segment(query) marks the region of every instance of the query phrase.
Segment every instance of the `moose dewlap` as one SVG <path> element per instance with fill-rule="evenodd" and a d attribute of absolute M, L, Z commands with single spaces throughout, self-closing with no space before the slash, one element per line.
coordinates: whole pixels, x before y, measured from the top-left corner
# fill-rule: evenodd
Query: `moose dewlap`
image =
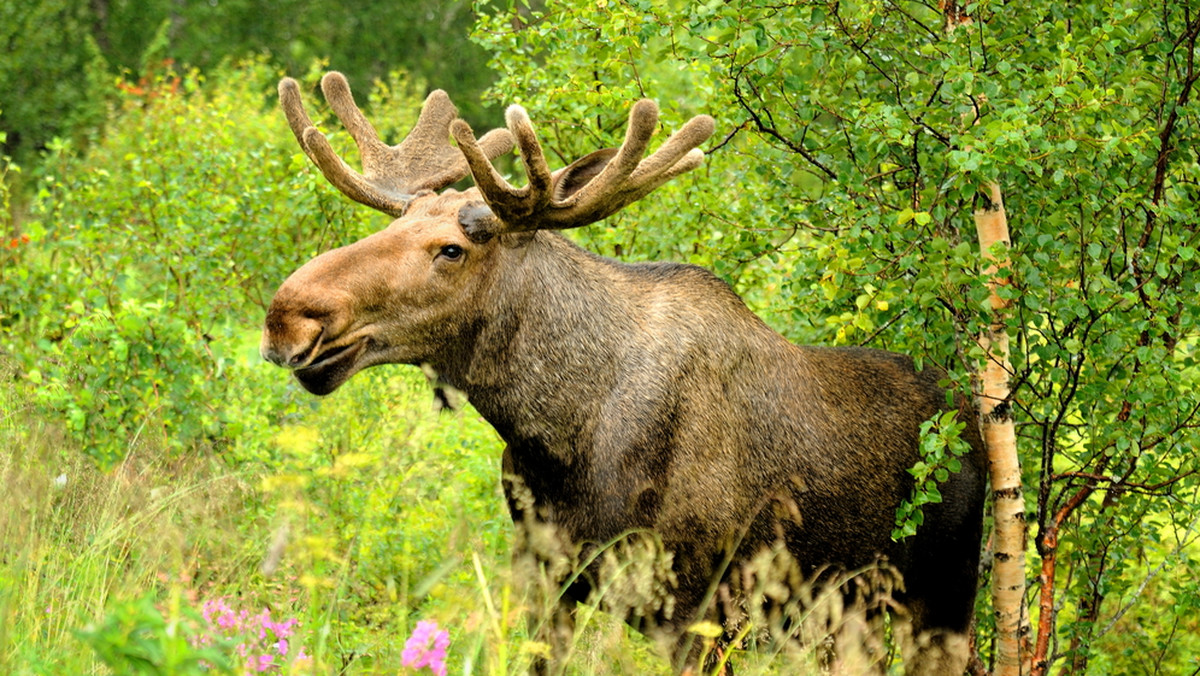
<path fill-rule="evenodd" d="M 769 602 L 755 583 L 774 565 L 793 599 L 811 599 L 814 586 L 866 568 L 898 572 L 899 583 L 852 584 L 837 593 L 864 600 L 861 625 L 876 630 L 885 605 L 904 636 L 907 673 L 961 674 L 967 660 L 966 638 L 975 596 L 986 473 L 973 412 L 961 409 L 972 451 L 941 489 L 944 502 L 928 507 L 918 534 L 897 543 L 890 538 L 897 508 L 911 494 L 921 424 L 946 406 L 935 370 L 916 371 L 910 358 L 882 351 L 795 346 L 768 327 L 720 280 L 702 268 L 671 263 L 623 264 L 585 252 L 554 231 L 598 222 L 703 161 L 699 147 L 714 131 L 711 117 L 696 116 L 647 157 L 659 110 L 650 100 L 633 104 L 625 141 L 551 173 L 525 110 L 515 105 L 506 112 L 508 130 L 495 130 L 477 140 L 442 90 L 428 96 L 413 132 L 396 147 L 384 144 L 356 106 L 344 76 L 329 72 L 322 81 L 323 93 L 362 151 L 361 174 L 341 160 L 305 114 L 295 80 L 280 82 L 280 100 L 297 141 L 326 177 L 350 198 L 397 217 L 385 230 L 308 261 L 282 284 L 267 312 L 261 350 L 265 359 L 287 368 L 312 394 L 327 395 L 362 368 L 385 363 L 422 365 L 441 382 L 462 391 L 505 440 L 504 484 L 522 548 L 557 588 L 571 578 L 576 562 L 590 562 L 537 626 L 555 657 L 534 667 L 553 670 L 570 640 L 574 605 L 595 592 L 611 553 L 651 551 L 641 592 L 605 598 L 641 630 L 664 641 L 678 670 L 699 666 L 700 643 L 689 629 L 704 621 L 716 623 L 727 642 Z M 529 185 L 515 189 L 490 164 L 517 145 Z M 469 174 L 477 187 L 460 192 L 446 187 Z M 881 656 L 870 636 L 858 637 L 867 654 Z M 777 631 L 795 630 L 797 623 L 775 622 Z"/>

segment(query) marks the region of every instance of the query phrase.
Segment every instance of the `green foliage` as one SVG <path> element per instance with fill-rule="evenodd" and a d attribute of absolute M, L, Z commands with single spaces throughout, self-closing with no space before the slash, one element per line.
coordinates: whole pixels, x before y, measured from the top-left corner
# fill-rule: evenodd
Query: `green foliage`
<path fill-rule="evenodd" d="M 183 449 L 217 432 L 217 412 L 212 405 L 220 390 L 220 380 L 213 378 L 211 359 L 202 336 L 196 335 L 178 315 L 162 303 L 142 304 L 133 301 L 124 303 L 114 316 L 101 311 L 84 316 L 64 341 L 52 346 L 46 372 L 34 369 L 27 376 L 40 386 L 38 399 L 47 409 L 63 413 L 68 430 L 83 444 L 85 451 L 104 464 L 115 464 L 143 434 L 155 433 L 160 442 Z"/>
<path fill-rule="evenodd" d="M 491 81 L 480 49 L 467 40 L 474 15 L 471 2 L 385 2 L 373 0 L 351 4 L 318 0 L 223 0 L 219 2 L 182 3 L 171 0 L 33 0 L 0 4 L 0 37 L 7 48 L 0 71 L 0 107 L 10 113 L 2 124 L 12 134 L 4 148 L 23 159 L 52 144 L 55 138 L 94 138 L 113 100 L 110 89 L 114 77 L 131 75 L 135 79 L 153 76 L 163 59 L 210 72 L 229 61 L 267 54 L 274 66 L 295 74 L 303 71 L 317 58 L 328 58 L 333 67 L 347 73 L 353 82 L 367 82 L 400 67 L 437 87 L 449 89 L 472 122 L 484 116 L 477 94 Z"/>
<path fill-rule="evenodd" d="M 901 503 L 896 515 L 896 527 L 892 532 L 892 538 L 896 540 L 915 535 L 924 520 L 923 506 L 943 502 L 937 485 L 945 482 L 951 474 L 961 471 L 961 458 L 970 452 L 970 445 L 961 438 L 966 423 L 956 420 L 956 411 L 945 411 L 922 423 L 920 431 L 920 460 L 908 471 L 914 478 L 913 497 Z"/>
<path fill-rule="evenodd" d="M 39 389 L 38 403 L 65 418 L 67 431 L 104 465 L 119 461 L 144 434 L 180 451 L 199 445 L 230 446 L 255 456 L 254 431 L 285 410 L 269 406 L 259 390 L 245 391 L 246 368 L 238 358 L 254 322 L 241 329 L 238 322 L 263 310 L 275 287 L 308 256 L 365 232 L 331 189 L 318 185 L 279 115 L 263 107 L 279 74 L 260 60 L 201 76 L 196 70 L 179 75 L 168 68 L 147 81 L 117 83 L 122 104 L 111 132 L 79 158 L 62 145 L 44 166 L 45 175 L 16 248 L 4 250 L 5 266 L 0 272 L 0 323 L 10 329 L 0 341 Z M 396 79 L 379 104 L 416 113 L 402 80 Z M 219 409 L 216 404 L 232 397 L 248 403 L 238 412 Z"/>
<path fill-rule="evenodd" d="M 165 69 L 147 81 L 118 83 L 123 102 L 117 117 L 122 123 L 79 160 L 61 146 L 44 167 L 46 176 L 30 214 L 28 228 L 37 243 L 68 259 L 65 273 L 88 277 L 92 284 L 84 303 L 117 308 L 123 295 L 169 300 L 196 325 L 206 329 L 244 310 L 247 302 L 264 307 L 274 286 L 314 247 L 326 244 L 330 229 L 347 215 L 347 209 L 296 188 L 312 185 L 312 174 L 296 171 L 300 160 L 278 115 L 265 107 L 265 96 L 280 74 L 260 61 L 202 76 L 196 70 L 181 75 Z"/>
<path fill-rule="evenodd" d="M 79 637 L 95 650 L 102 663 L 116 673 L 143 676 L 188 676 L 217 673 L 233 673 L 232 663 L 227 650 L 221 650 L 217 644 L 197 646 L 204 627 L 203 618 L 197 611 L 184 604 L 177 604 L 166 615 L 157 607 L 153 594 L 146 594 L 137 599 L 111 604 L 106 615 L 101 621 L 80 630 Z"/>
<path fill-rule="evenodd" d="M 3 127 L 7 135 L 2 147 L 9 152 L 18 147 L 32 148 L 44 144 L 73 125 L 91 125 L 103 118 L 104 100 L 90 87 L 96 68 L 104 68 L 103 59 L 94 41 L 88 38 L 91 21 L 90 12 L 85 3 L 72 0 L 46 0 L 33 3 L 11 2 L 0 3 L 0 40 L 6 47 L 0 72 L 0 106 L 5 112 Z"/>
<path fill-rule="evenodd" d="M 17 174 L 20 170 L 19 166 L 13 163 L 10 157 L 0 154 L 0 218 L 8 219 L 11 213 L 11 184 L 13 177 L 9 174 Z M 7 135 L 5 131 L 0 131 L 0 148 L 6 143 Z M 4 111 L 0 110 L 0 118 Z"/>

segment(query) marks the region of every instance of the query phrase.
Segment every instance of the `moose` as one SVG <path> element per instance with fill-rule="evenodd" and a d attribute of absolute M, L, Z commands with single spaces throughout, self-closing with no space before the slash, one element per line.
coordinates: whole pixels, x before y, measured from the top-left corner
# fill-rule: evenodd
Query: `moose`
<path fill-rule="evenodd" d="M 395 147 L 385 144 L 357 106 L 344 75 L 330 71 L 320 82 L 326 99 L 361 151 L 362 173 L 345 164 L 306 114 L 297 82 L 287 77 L 278 85 L 281 104 L 297 142 L 328 180 L 348 197 L 396 218 L 384 230 L 311 259 L 283 282 L 268 308 L 260 347 L 264 359 L 288 369 L 308 392 L 326 396 L 363 368 L 386 363 L 421 365 L 438 386 L 460 390 L 503 439 L 503 483 L 524 547 L 547 562 L 550 548 L 598 563 L 585 555 L 629 533 L 650 534 L 669 570 L 660 580 L 670 601 L 623 611 L 643 631 L 664 641 L 678 671 L 706 667 L 691 628 L 703 620 L 728 628 L 746 596 L 742 572 L 761 551 L 783 551 L 808 579 L 884 564 L 901 579 L 886 606 L 912 637 L 902 655 L 909 674 L 962 674 L 968 659 L 967 637 L 976 594 L 987 464 L 973 409 L 963 398 L 951 405 L 935 368 L 917 369 L 910 357 L 869 348 L 796 346 L 766 325 L 723 280 L 697 266 L 665 262 L 625 264 L 590 253 L 555 231 L 599 222 L 704 161 L 700 146 L 715 130 L 712 117 L 694 116 L 648 157 L 645 152 L 658 123 L 658 106 L 646 99 L 633 104 L 621 147 L 598 150 L 552 173 L 525 109 L 509 106 L 505 126 L 478 138 L 441 89 L 429 95 L 410 134 Z M 892 540 L 897 508 L 912 494 L 922 423 L 945 410 L 956 411 L 971 449 L 959 470 L 940 486 L 943 502 L 928 506 L 915 536 Z M 557 669 L 571 636 L 574 609 L 594 591 L 594 575 L 543 564 L 565 591 L 540 624 L 552 656 L 534 661 L 536 670 Z M 491 163 L 516 145 L 528 185 L 513 187 Z M 557 545 L 548 548 L 528 532 L 536 526 Z M 471 175 L 475 186 L 459 192 L 448 186 Z"/>

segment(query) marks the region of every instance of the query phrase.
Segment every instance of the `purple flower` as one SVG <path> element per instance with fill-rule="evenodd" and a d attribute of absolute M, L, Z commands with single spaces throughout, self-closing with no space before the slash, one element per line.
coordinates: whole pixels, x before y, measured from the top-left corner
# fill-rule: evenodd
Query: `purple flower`
<path fill-rule="evenodd" d="M 406 642 L 405 647 L 401 655 L 403 664 L 418 670 L 427 666 L 431 672 L 437 676 L 446 676 L 445 660 L 449 639 L 448 631 L 438 629 L 436 621 L 419 621 L 411 636 Z"/>
<path fill-rule="evenodd" d="M 306 662 L 310 659 L 302 646 L 293 646 L 289 640 L 299 622 L 295 617 L 279 622 L 273 621 L 269 608 L 253 615 L 247 610 L 235 611 L 223 598 L 204 602 L 201 613 L 208 625 L 208 632 L 194 641 L 196 645 L 211 645 L 216 637 L 232 641 L 240 641 L 232 648 L 245 664 L 246 674 L 259 673 L 281 673 L 287 666 L 287 657 L 289 650 L 295 653 L 292 662 Z"/>

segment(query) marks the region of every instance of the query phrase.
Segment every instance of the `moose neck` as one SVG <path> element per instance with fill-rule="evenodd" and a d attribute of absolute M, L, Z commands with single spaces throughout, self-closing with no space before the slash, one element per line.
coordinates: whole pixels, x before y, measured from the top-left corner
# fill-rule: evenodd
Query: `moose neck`
<path fill-rule="evenodd" d="M 483 303 L 479 320 L 445 363 L 433 365 L 445 382 L 464 391 L 477 409 L 510 444 L 534 441 L 552 452 L 567 452 L 579 434 L 586 434 L 618 376 L 635 320 L 638 294 L 628 266 L 583 251 L 557 233 L 538 232 L 528 244 L 504 250 Z"/>

